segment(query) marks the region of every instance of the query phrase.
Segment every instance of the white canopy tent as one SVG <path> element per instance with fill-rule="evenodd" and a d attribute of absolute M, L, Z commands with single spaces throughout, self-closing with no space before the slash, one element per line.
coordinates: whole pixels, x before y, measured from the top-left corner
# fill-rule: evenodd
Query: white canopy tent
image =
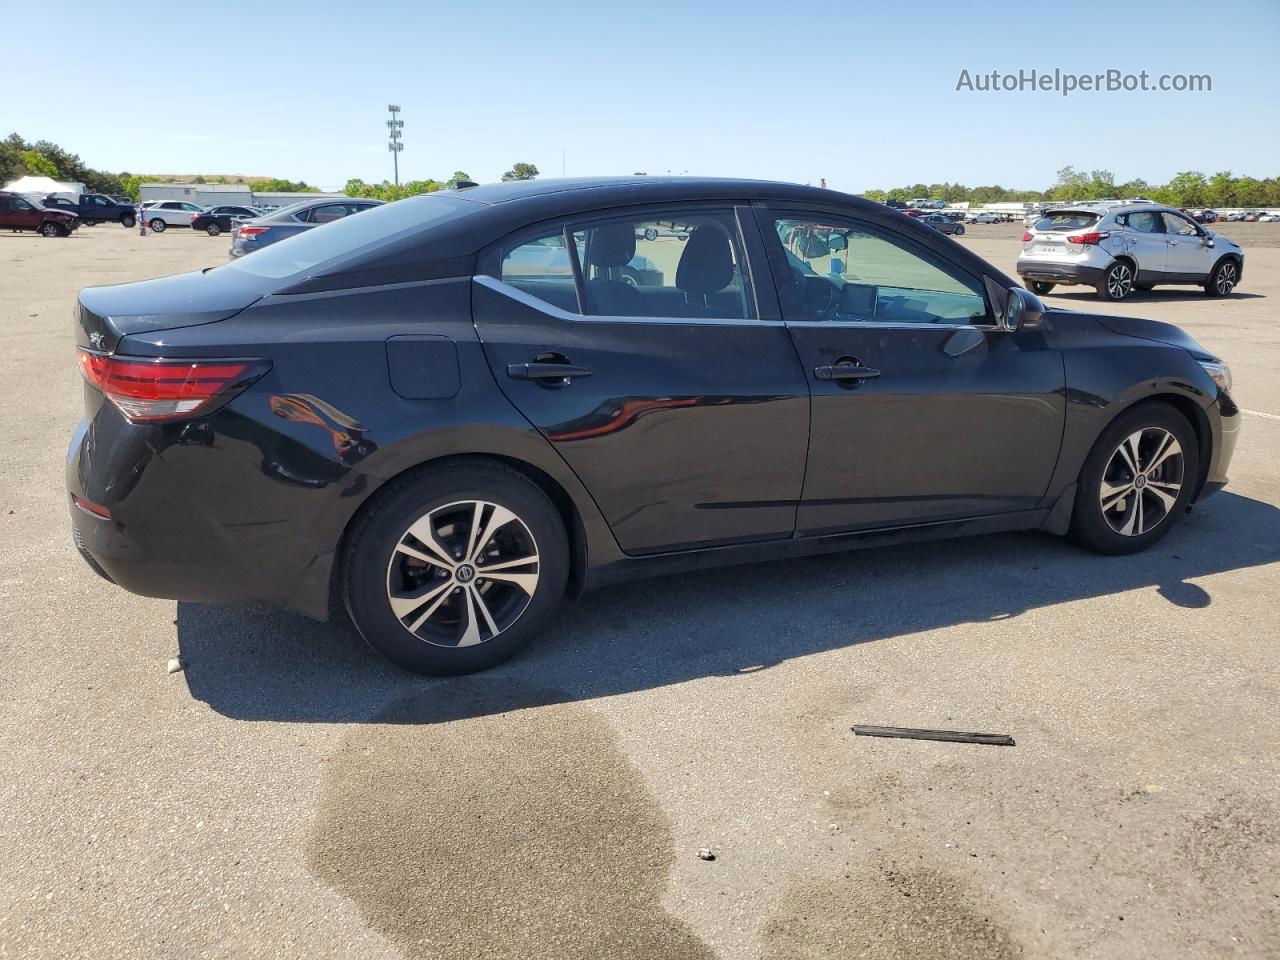
<path fill-rule="evenodd" d="M 71 198 L 78 198 L 85 190 L 83 183 L 60 182 L 44 176 L 36 176 L 28 175 L 13 181 L 3 187 L 4 190 L 18 193 L 38 195 L 42 197 L 53 194 L 58 195 L 66 195 Z"/>

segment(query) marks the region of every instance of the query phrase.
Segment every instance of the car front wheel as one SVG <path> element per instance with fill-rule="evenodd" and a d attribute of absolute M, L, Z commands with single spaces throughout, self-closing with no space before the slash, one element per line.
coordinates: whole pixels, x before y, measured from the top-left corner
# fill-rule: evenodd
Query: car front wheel
<path fill-rule="evenodd" d="M 40 232 L 42 236 L 50 238 L 62 236 L 63 230 L 58 224 L 51 221 L 47 221 L 41 225 Z"/>
<path fill-rule="evenodd" d="M 1235 262 L 1229 259 L 1224 259 L 1217 264 L 1207 279 L 1204 288 L 1207 295 L 1221 297 L 1230 296 L 1239 280 L 1239 270 Z"/>
<path fill-rule="evenodd" d="M 497 464 L 465 462 L 407 477 L 383 492 L 353 532 L 343 552 L 343 584 L 346 606 L 356 627 L 369 644 L 393 662 L 412 671 L 435 675 L 456 675 L 483 670 L 505 661 L 531 642 L 551 620 L 564 597 L 569 571 L 569 545 L 561 516 L 542 490 L 521 474 Z"/>
<path fill-rule="evenodd" d="M 1127 261 L 1117 261 L 1110 266 L 1103 275 L 1096 288 L 1098 296 L 1102 299 L 1110 301 L 1118 301 L 1127 298 L 1132 292 L 1134 288 L 1134 277 L 1132 268 Z"/>
<path fill-rule="evenodd" d="M 1164 536 L 1186 510 L 1199 475 L 1199 449 L 1194 431 L 1185 417 L 1168 403 L 1145 402 L 1124 413 L 1103 432 L 1087 459 L 1080 476 L 1070 534 L 1075 541 L 1104 554 L 1129 554 L 1148 548 Z"/>

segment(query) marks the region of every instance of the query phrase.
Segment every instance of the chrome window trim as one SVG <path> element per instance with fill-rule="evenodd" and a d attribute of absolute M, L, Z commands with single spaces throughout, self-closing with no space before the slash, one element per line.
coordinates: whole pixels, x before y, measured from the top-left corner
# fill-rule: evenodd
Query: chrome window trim
<path fill-rule="evenodd" d="M 786 327 L 786 322 L 760 319 L 648 317 L 576 314 L 537 298 L 500 280 L 484 274 L 478 274 L 473 277 L 475 283 L 511 299 L 521 304 L 563 321 L 583 323 L 626 323 L 678 325 L 737 326 L 746 327 Z"/>
<path fill-rule="evenodd" d="M 918 323 L 904 322 L 860 321 L 792 321 L 786 324 L 793 327 L 812 328 L 851 328 L 915 330 L 926 329 L 943 329 L 947 330 L 974 329 L 980 331 L 998 331 L 1002 329 L 996 324 L 973 324 L 922 322 Z"/>

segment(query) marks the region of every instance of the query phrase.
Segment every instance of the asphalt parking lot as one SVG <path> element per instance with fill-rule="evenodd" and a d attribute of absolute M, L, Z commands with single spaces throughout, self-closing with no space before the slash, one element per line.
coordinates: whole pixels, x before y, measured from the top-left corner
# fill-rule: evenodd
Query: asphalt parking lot
<path fill-rule="evenodd" d="M 221 264 L 228 242 L 176 229 L 156 237 L 103 225 L 61 240 L 0 233 L 0 310 L 10 367 L 0 383 L 0 650 L 0 957 L 720 958 L 1220 958 L 1280 956 L 1280 370 L 1280 224 L 1231 224 L 1248 251 L 1243 285 L 1229 300 L 1210 300 L 1194 289 L 1159 290 L 1106 309 L 1178 323 L 1231 363 L 1245 422 L 1229 485 L 1146 555 L 1103 559 L 1041 534 L 1018 534 L 775 563 L 617 586 L 585 596 L 526 656 L 477 677 L 441 682 L 387 666 L 350 631 L 265 609 L 180 604 L 131 596 L 96 578 L 71 548 L 62 473 L 67 443 L 82 406 L 69 317 L 77 289 Z M 854 738 L 852 723 L 1009 732 L 1016 748 Z M 1021 228 L 973 226 L 961 241 L 1012 274 Z M 1092 292 L 1073 287 L 1048 303 L 1096 310 Z"/>

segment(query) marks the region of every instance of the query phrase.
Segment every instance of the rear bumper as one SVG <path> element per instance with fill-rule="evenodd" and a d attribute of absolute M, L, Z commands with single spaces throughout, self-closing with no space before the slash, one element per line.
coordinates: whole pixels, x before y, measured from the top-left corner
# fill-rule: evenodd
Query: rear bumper
<path fill-rule="evenodd" d="M 1051 283 L 1096 285 L 1103 275 L 1103 268 L 1079 263 L 1029 260 L 1019 260 L 1016 267 L 1018 275 L 1025 279 Z"/>

